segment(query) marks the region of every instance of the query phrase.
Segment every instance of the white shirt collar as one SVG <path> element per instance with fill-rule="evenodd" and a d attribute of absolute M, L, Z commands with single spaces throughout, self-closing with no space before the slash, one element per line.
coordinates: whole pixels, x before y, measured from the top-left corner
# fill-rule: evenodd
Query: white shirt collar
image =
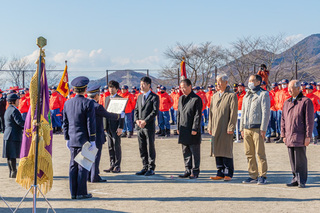
<path fill-rule="evenodd" d="M 144 93 L 144 94 L 146 100 L 148 96 L 151 92 L 151 91 L 150 89 L 147 93 Z"/>

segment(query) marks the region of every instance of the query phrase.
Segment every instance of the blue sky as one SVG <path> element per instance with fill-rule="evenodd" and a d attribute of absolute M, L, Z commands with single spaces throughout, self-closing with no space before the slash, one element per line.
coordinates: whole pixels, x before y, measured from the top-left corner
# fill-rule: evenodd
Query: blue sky
<path fill-rule="evenodd" d="M 46 48 L 47 58 L 47 63 L 56 65 L 56 69 L 63 69 L 64 60 L 68 59 L 69 71 L 103 71 L 107 69 L 143 68 L 156 70 L 168 63 L 163 54 L 166 49 L 173 46 L 178 42 L 183 43 L 193 42 L 198 43 L 209 41 L 216 45 L 227 47 L 239 37 L 251 36 L 275 35 L 282 33 L 289 37 L 300 39 L 315 33 L 319 33 L 320 7 L 320 1 L 315 0 L 311 1 L 279 1 L 230 1 L 206 1 L 202 0 L 192 1 L 169 0 L 155 1 L 151 0 L 147 1 L 130 0 L 97 1 L 93 0 L 89 1 L 62 0 L 48 1 L 22 1 L 12 0 L 1 2 L 0 18 L 1 22 L 0 45 L 0 56 L 10 57 L 14 55 L 32 60 L 38 55 L 35 41 L 38 36 L 44 36 L 49 41 Z"/>

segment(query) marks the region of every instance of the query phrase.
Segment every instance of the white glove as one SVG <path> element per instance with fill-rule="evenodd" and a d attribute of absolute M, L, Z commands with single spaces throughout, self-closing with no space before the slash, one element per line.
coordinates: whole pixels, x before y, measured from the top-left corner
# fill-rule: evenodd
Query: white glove
<path fill-rule="evenodd" d="M 124 118 L 125 116 L 125 112 L 121 112 L 120 116 L 122 117 L 120 118 Z"/>
<path fill-rule="evenodd" d="M 66 142 L 66 146 L 70 151 L 70 141 L 68 139 Z"/>
<path fill-rule="evenodd" d="M 95 149 L 96 148 L 96 144 L 95 141 L 91 141 L 90 144 L 92 145 L 88 148 L 89 150 L 90 151 L 91 151 Z"/>

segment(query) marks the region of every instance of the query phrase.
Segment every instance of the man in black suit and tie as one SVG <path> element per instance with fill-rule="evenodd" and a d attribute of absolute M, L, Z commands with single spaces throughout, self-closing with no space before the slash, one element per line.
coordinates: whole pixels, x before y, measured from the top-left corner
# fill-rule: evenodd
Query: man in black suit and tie
<path fill-rule="evenodd" d="M 134 120 L 137 126 L 138 136 L 140 155 L 142 159 L 143 167 L 141 171 L 136 173 L 136 175 L 142 175 L 149 176 L 154 175 L 155 165 L 155 159 L 156 155 L 154 143 L 155 137 L 155 119 L 158 114 L 159 108 L 159 96 L 151 91 L 151 79 L 148 77 L 143 77 L 140 81 L 140 86 L 142 94 L 138 97 L 134 113 Z"/>
<path fill-rule="evenodd" d="M 88 86 L 87 92 L 88 98 L 94 101 L 95 114 L 96 120 L 96 138 L 95 142 L 98 149 L 98 151 L 95 157 L 95 161 L 91 168 L 90 172 L 89 173 L 88 181 L 93 182 L 106 182 L 106 180 L 101 178 L 99 174 L 99 167 L 101 156 L 102 147 L 106 140 L 104 130 L 103 122 L 103 118 L 104 118 L 108 121 L 115 122 L 120 118 L 120 115 L 112 113 L 107 112 L 105 108 L 101 105 L 99 104 L 100 92 L 100 85 L 96 85 L 92 86 Z"/>
<path fill-rule="evenodd" d="M 121 160 L 121 138 L 120 136 L 122 133 L 123 128 L 124 124 L 124 120 L 125 119 L 121 118 L 116 121 L 113 121 L 105 119 L 105 127 L 107 135 L 109 152 L 110 162 L 110 168 L 103 171 L 106 172 L 110 172 L 117 173 L 121 172 L 121 166 L 120 168 Z M 110 100 L 110 99 L 115 98 L 123 98 L 117 94 L 117 92 L 119 88 L 119 84 L 117 81 L 111 80 L 108 84 L 108 89 L 111 95 L 105 98 L 105 105 L 107 110 Z"/>

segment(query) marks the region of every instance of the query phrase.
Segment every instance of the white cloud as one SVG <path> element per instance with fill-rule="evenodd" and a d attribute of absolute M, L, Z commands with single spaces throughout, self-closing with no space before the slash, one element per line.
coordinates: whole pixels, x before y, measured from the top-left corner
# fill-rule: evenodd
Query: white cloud
<path fill-rule="evenodd" d="M 295 44 L 299 42 L 300 41 L 306 37 L 302 34 L 297 34 L 295 35 L 291 35 L 286 37 L 285 40 L 287 43 Z"/>

